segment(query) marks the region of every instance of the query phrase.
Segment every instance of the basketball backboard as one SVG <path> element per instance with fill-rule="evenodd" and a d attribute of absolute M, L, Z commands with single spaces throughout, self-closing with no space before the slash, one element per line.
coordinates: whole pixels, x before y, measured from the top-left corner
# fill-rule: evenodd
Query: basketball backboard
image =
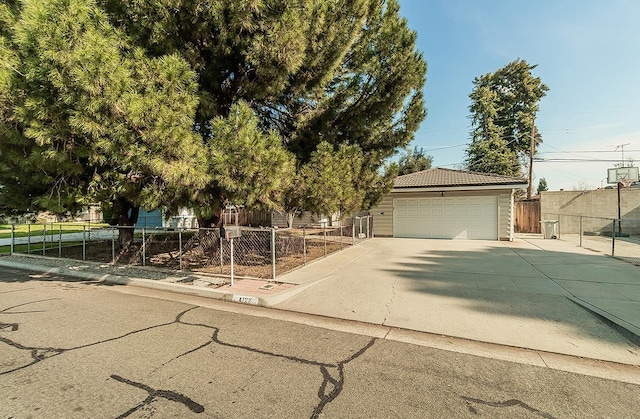
<path fill-rule="evenodd" d="M 608 183 L 615 184 L 621 182 L 626 182 L 628 183 L 640 180 L 639 179 L 639 167 L 618 167 L 608 169 Z"/>

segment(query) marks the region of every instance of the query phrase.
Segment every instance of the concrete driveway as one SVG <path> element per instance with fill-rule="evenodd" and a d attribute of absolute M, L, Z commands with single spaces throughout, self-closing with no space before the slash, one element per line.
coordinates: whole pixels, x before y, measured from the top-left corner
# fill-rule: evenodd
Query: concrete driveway
<path fill-rule="evenodd" d="M 630 318 L 640 319 L 640 268 L 557 240 L 530 239 L 511 242 L 375 238 L 283 276 L 277 280 L 299 285 L 290 290 L 273 296 L 266 303 L 282 309 L 360 321 L 482 341 L 631 364 L 640 365 L 640 349 L 628 338 L 636 335 L 623 333 L 569 298 L 588 305 L 595 302 L 614 311 L 619 307 L 620 322 Z"/>

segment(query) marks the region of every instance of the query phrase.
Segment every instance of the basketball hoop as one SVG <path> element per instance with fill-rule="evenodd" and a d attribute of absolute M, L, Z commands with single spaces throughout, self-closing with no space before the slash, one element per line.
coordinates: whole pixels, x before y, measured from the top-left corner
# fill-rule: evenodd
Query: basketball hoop
<path fill-rule="evenodd" d="M 639 167 L 617 167 L 608 169 L 608 183 L 613 184 L 622 184 L 623 187 L 629 187 L 631 183 L 639 180 Z"/>
<path fill-rule="evenodd" d="M 629 188 L 631 184 L 635 182 L 636 181 L 631 178 L 623 178 L 619 179 L 619 185 L 620 185 L 624 188 Z"/>
<path fill-rule="evenodd" d="M 634 182 L 638 181 L 640 176 L 640 169 L 637 167 L 617 167 L 608 169 L 607 173 L 608 183 L 613 184 L 617 184 L 617 194 L 618 224 L 618 235 L 622 237 L 623 236 L 621 218 L 621 188 L 628 188 Z"/>

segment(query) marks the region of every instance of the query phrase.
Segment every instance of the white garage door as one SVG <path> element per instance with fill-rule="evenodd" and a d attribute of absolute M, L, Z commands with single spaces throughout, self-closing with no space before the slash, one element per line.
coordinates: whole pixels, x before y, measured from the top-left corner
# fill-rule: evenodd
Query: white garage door
<path fill-rule="evenodd" d="M 394 237 L 468 239 L 479 239 L 496 240 L 498 235 L 497 228 L 498 217 L 497 202 L 497 196 L 477 196 L 475 197 L 445 197 L 423 198 L 394 198 Z"/>

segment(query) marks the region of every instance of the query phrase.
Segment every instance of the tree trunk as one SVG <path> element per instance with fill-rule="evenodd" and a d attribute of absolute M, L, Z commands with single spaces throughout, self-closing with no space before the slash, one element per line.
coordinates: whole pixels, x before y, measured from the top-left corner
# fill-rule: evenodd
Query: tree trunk
<path fill-rule="evenodd" d="M 219 212 L 209 215 L 197 214 L 197 218 L 198 224 L 200 228 L 217 228 L 222 226 L 222 210 L 217 211 Z"/>
<path fill-rule="evenodd" d="M 288 228 L 292 228 L 293 226 L 294 221 L 296 213 L 294 212 L 296 211 L 291 211 L 293 212 L 289 212 L 285 213 L 286 215 L 287 224 Z"/>
<path fill-rule="evenodd" d="M 125 198 L 119 198 L 113 203 L 114 213 L 117 217 L 118 235 L 118 243 L 121 249 L 128 247 L 133 242 L 134 234 L 134 229 L 138 219 L 139 213 L 139 207 L 133 204 Z"/>

